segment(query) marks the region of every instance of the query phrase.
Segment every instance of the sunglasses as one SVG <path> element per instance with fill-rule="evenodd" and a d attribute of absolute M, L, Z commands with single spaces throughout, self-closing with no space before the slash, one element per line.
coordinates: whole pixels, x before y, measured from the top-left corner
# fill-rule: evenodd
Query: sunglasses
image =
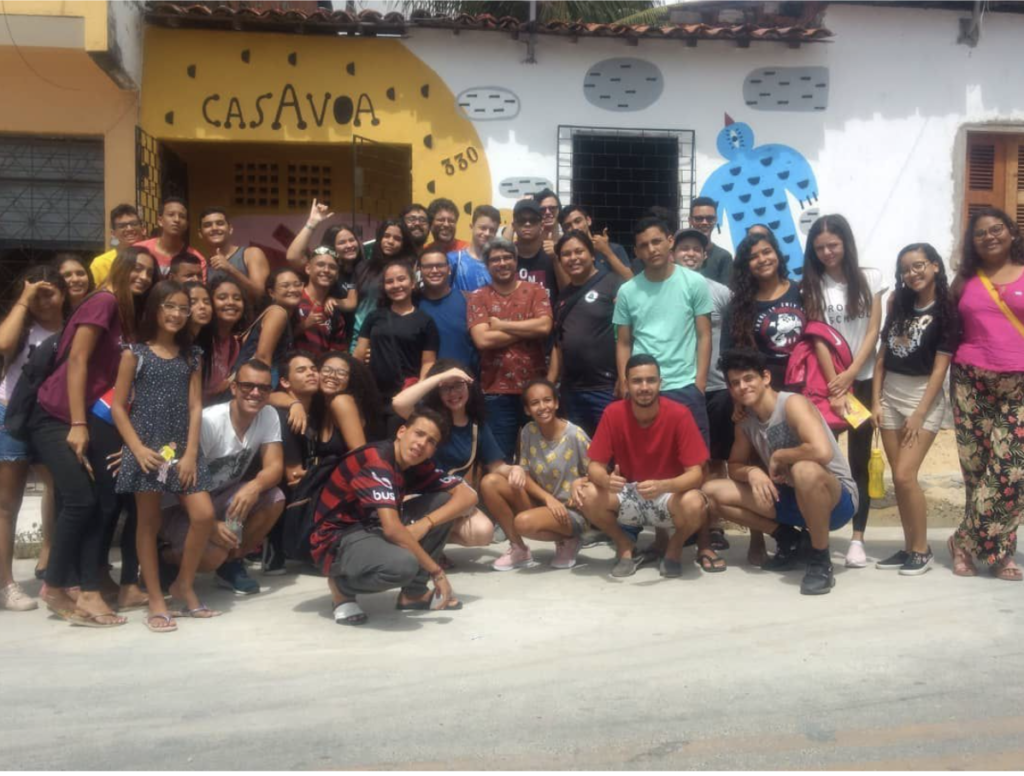
<path fill-rule="evenodd" d="M 263 395 L 269 395 L 273 389 L 270 383 L 259 383 L 236 381 L 235 384 L 243 394 L 250 394 L 256 391 Z"/>

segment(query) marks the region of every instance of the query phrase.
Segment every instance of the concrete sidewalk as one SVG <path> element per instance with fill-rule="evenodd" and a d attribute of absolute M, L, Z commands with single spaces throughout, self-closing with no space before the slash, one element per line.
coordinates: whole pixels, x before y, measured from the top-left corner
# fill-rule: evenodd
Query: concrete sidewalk
<path fill-rule="evenodd" d="M 938 561 L 933 571 L 917 579 L 870 569 L 846 570 L 837 556 L 837 585 L 831 595 L 809 599 L 797 592 L 802 572 L 775 575 L 745 566 L 746 537 L 733 534 L 727 573 L 710 575 L 687 563 L 683 579 L 664 580 L 647 567 L 623 582 L 608 577 L 613 555 L 607 547 L 585 550 L 573 572 L 548 570 L 553 548 L 535 543 L 538 569 L 501 574 L 487 568 L 503 547 L 449 552 L 459 566 L 450 579 L 466 606 L 462 612 L 409 614 L 393 611 L 395 593 L 368 596 L 363 602 L 371 620 L 359 629 L 334 625 L 326 583 L 314 575 L 260 578 L 264 593 L 242 600 L 201 580 L 200 595 L 226 615 L 210 621 L 181 620 L 175 634 L 152 634 L 141 625 L 143 613 L 134 611 L 123 629 L 97 630 L 71 627 L 41 612 L 0 614 L 1 753 L 6 769 L 571 769 L 1021 768 L 1024 764 L 1024 717 L 1020 655 L 1024 652 L 1024 584 L 953 577 L 944 543 L 948 528 L 930 536 Z M 869 530 L 868 553 L 882 558 L 902 546 L 899 529 Z M 33 561 L 18 561 L 15 576 L 30 579 Z M 833 552 L 845 551 L 848 533 L 834 536 Z"/>

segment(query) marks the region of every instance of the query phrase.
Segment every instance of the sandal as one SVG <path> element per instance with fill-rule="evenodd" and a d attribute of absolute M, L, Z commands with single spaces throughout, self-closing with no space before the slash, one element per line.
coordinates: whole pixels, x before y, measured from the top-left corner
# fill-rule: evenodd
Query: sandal
<path fill-rule="evenodd" d="M 205 605 L 201 603 L 199 607 L 192 609 L 185 608 L 171 612 L 172 616 L 178 618 L 208 619 L 221 616 L 223 613 L 217 610 L 211 610 Z"/>
<path fill-rule="evenodd" d="M 164 633 L 177 631 L 178 627 L 171 615 L 166 613 L 159 613 L 155 614 L 150 614 L 142 621 L 145 627 L 154 633 Z M 154 623 L 155 620 L 162 620 L 165 624 L 157 627 Z"/>
<path fill-rule="evenodd" d="M 396 600 L 396 610 L 403 611 L 428 611 L 432 609 L 433 594 L 425 600 L 402 603 Z M 462 602 L 453 596 L 443 610 L 450 611 L 462 610 L 463 606 Z"/>
<path fill-rule="evenodd" d="M 697 554 L 696 561 L 704 573 L 717 573 L 724 572 L 727 568 L 726 560 L 714 554 L 712 550 L 702 550 Z"/>
<path fill-rule="evenodd" d="M 448 571 L 456 568 L 456 563 L 449 558 L 446 554 L 442 553 L 440 559 L 439 557 L 438 563 L 443 571 Z"/>
<path fill-rule="evenodd" d="M 75 610 L 70 618 L 67 618 L 72 625 L 84 627 L 97 628 L 109 628 L 118 627 L 124 625 L 128 622 L 127 618 L 119 616 L 111 612 L 96 614 L 89 613 L 82 610 Z M 101 618 L 112 618 L 114 621 L 101 621 Z"/>
<path fill-rule="evenodd" d="M 341 603 L 334 607 L 333 613 L 336 624 L 355 626 L 363 624 L 367 621 L 367 616 L 355 600 Z"/>
<path fill-rule="evenodd" d="M 1024 581 L 1024 573 L 1014 562 L 1012 556 L 1008 556 L 991 566 L 991 572 L 996 578 L 1007 581 Z M 1013 567 L 1008 565 L 1014 563 Z"/>
<path fill-rule="evenodd" d="M 709 530 L 710 536 L 710 546 L 712 550 L 721 551 L 730 549 L 730 544 L 725 534 L 724 529 L 718 528 L 714 528 Z"/>
<path fill-rule="evenodd" d="M 978 573 L 973 561 L 964 550 L 960 548 L 955 544 L 954 537 L 951 535 L 948 540 L 947 544 L 953 563 L 953 571 L 954 575 L 964 577 L 976 577 Z"/>

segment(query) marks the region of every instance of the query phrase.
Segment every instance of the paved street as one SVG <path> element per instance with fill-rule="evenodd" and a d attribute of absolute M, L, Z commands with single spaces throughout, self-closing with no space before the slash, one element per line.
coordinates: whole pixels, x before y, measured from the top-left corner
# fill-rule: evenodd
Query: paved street
<path fill-rule="evenodd" d="M 370 622 L 360 628 L 338 627 L 331 620 L 324 581 L 308 574 L 264 579 L 264 594 L 239 600 L 203 581 L 200 594 L 227 614 L 213 621 L 182 621 L 176 634 L 154 635 L 142 627 L 139 611 L 122 630 L 76 629 L 39 613 L 0 613 L 0 695 L 4 699 L 0 743 L 3 765 L 11 769 L 324 769 L 345 768 L 458 769 L 850 769 L 1019 769 L 1024 763 L 1024 714 L 1020 657 L 1024 632 L 1024 586 L 990 578 L 958 579 L 950 574 L 944 527 L 932 532 L 939 565 L 923 578 L 908 578 L 872 569 L 837 569 L 837 587 L 828 597 L 800 597 L 800 571 L 778 576 L 745 567 L 746 537 L 734 534 L 728 573 L 708 576 L 688 564 L 683 580 L 663 580 L 646 567 L 624 582 L 609 578 L 611 551 L 605 547 L 585 551 L 583 564 L 570 573 L 538 569 L 499 575 L 485 566 L 500 549 L 452 551 L 459 568 L 451 580 L 467 607 L 452 614 L 406 614 L 393 611 L 393 593 L 366 598 Z M 869 532 L 869 553 L 879 557 L 897 549 L 898 528 Z M 31 576 L 32 561 L 18 561 L 18 578 Z M 845 551 L 846 533 L 832 545 Z"/>

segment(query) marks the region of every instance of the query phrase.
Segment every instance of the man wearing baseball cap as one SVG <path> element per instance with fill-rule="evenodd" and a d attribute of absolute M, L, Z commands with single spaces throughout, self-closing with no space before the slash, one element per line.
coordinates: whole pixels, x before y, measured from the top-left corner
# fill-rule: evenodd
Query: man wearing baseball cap
<path fill-rule="evenodd" d="M 515 231 L 518 256 L 518 280 L 535 283 L 545 288 L 548 294 L 549 300 L 555 300 L 559 287 L 565 285 L 565 281 L 558 275 L 553 258 L 543 250 L 544 234 L 540 205 L 534 198 L 519 200 L 513 208 L 513 227 Z"/>

